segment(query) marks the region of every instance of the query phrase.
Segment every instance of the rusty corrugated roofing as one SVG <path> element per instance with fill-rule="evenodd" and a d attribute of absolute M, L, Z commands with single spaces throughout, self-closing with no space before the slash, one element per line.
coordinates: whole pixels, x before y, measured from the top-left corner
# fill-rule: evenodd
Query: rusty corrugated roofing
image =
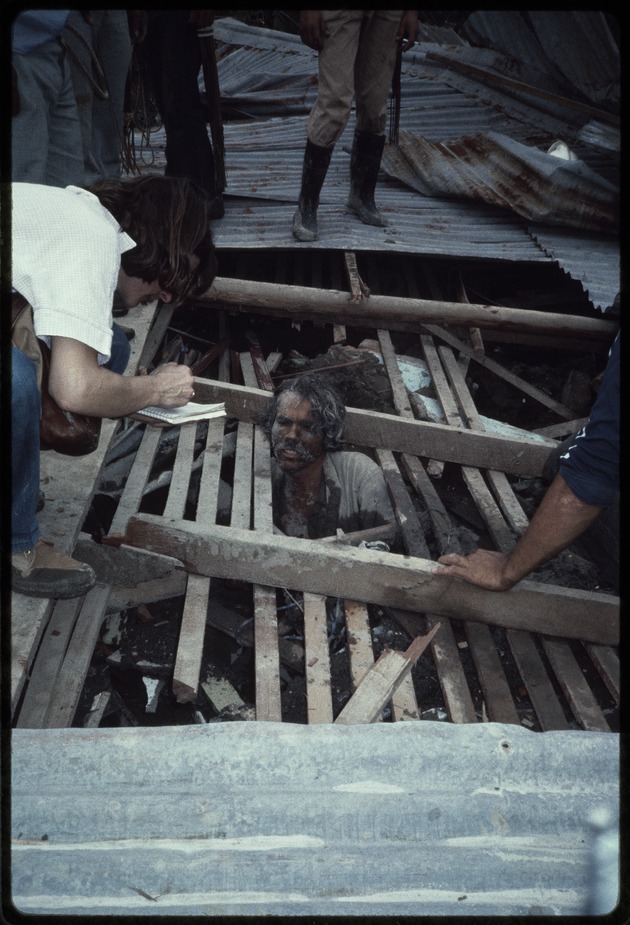
<path fill-rule="evenodd" d="M 587 101 L 577 104 L 567 96 L 572 82 L 539 46 L 530 77 L 527 60 L 514 64 L 509 78 L 520 82 L 517 93 L 498 77 L 506 55 L 460 43 L 440 44 L 433 29 L 423 29 L 423 41 L 403 57 L 401 131 L 427 150 L 434 143 L 427 195 L 420 193 L 411 173 L 400 172 L 401 152 L 390 147 L 382 166 L 391 176 L 380 179 L 376 198 L 391 223 L 385 230 L 363 225 L 345 211 L 353 117 L 336 148 L 321 196 L 319 241 L 300 246 L 291 236 L 291 216 L 298 196 L 307 116 L 316 96 L 317 56 L 295 36 L 247 25 L 226 16 L 214 24 L 222 100 L 227 112 L 240 114 L 241 120 L 225 122 L 227 186 L 225 218 L 215 224 L 216 245 L 229 248 L 348 248 L 528 262 L 553 261 L 584 285 L 594 306 L 606 311 L 619 289 L 619 258 L 611 228 L 603 248 L 599 232 L 576 233 L 545 213 L 545 189 L 537 166 L 552 141 L 564 141 L 585 166 L 559 187 L 555 218 L 563 222 L 581 212 L 594 227 L 605 228 L 606 210 L 615 211 L 614 187 L 619 173 L 619 130 L 612 115 Z M 436 157 L 442 144 L 483 135 L 488 139 L 505 136 L 503 153 L 490 161 L 477 152 L 477 166 L 491 202 L 479 202 L 464 161 Z M 524 33 L 503 19 L 496 28 L 514 41 L 514 48 L 531 50 L 536 33 Z M 525 145 L 531 156 L 520 160 L 513 178 L 511 202 L 506 193 L 506 168 L 514 153 Z M 448 169 L 457 186 L 440 190 L 435 184 L 438 172 Z M 592 189 L 587 182 L 592 172 L 598 177 Z M 576 208 L 575 196 L 587 203 Z M 602 37 L 593 29 L 594 42 Z"/>

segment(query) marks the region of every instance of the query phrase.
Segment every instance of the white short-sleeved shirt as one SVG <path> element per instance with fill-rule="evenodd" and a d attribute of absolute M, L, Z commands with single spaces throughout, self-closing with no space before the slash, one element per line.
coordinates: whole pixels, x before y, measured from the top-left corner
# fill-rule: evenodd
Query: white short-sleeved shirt
<path fill-rule="evenodd" d="M 119 273 L 122 253 L 133 248 L 135 243 L 119 226 L 117 221 L 91 192 L 72 186 L 61 188 L 29 183 L 12 183 L 12 285 L 33 307 L 35 332 L 46 343 L 53 335 L 73 338 L 97 350 L 99 363 L 108 362 L 112 340 L 112 304 Z"/>

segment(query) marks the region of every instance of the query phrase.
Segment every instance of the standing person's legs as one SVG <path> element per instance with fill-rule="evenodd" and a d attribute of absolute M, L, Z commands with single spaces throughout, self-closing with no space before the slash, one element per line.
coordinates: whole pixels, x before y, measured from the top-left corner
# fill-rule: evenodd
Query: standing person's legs
<path fill-rule="evenodd" d="M 81 134 L 72 84 L 63 49 L 57 41 L 49 41 L 26 55 L 14 54 L 12 60 L 16 70 L 19 96 L 19 111 L 11 120 L 11 150 L 12 164 L 11 177 L 14 182 L 29 182 L 63 187 L 70 184 L 82 183 L 84 178 Z"/>
<path fill-rule="evenodd" d="M 201 65 L 201 52 L 196 29 L 188 23 L 188 11 L 152 12 L 149 18 L 148 33 L 144 42 L 154 83 L 157 103 L 166 133 L 166 175 L 187 177 L 197 182 L 213 200 L 216 194 L 214 158 L 201 99 L 198 82 Z"/>
<path fill-rule="evenodd" d="M 336 144 L 347 124 L 351 111 L 355 89 L 354 82 L 355 59 L 358 52 L 364 11 L 360 10 L 324 11 L 324 17 L 330 33 L 319 53 L 318 72 L 318 95 L 308 119 L 308 139 L 317 146 L 326 147 Z"/>
<path fill-rule="evenodd" d="M 96 583 L 96 575 L 91 567 L 60 552 L 50 543 L 41 538 L 36 513 L 39 497 L 40 455 L 40 396 L 34 364 L 21 350 L 12 346 L 11 363 L 11 413 L 12 493 L 11 582 L 13 591 L 35 597 L 70 598 L 86 593 Z"/>
<path fill-rule="evenodd" d="M 397 46 L 396 37 L 403 11 L 376 10 L 367 12 L 364 19 L 355 68 L 356 124 L 351 159 L 351 178 L 348 208 L 367 224 L 383 227 L 388 223 L 375 205 L 374 194 L 379 172 L 385 140 L 384 132 L 387 116 L 387 103 L 397 56 Z"/>
<path fill-rule="evenodd" d="M 93 66 L 90 50 L 93 46 L 93 34 L 92 29 L 79 10 L 71 10 L 62 37 L 67 50 L 67 61 L 70 72 L 81 132 L 85 180 L 89 183 L 101 178 L 98 174 L 93 157 L 93 108 L 94 90 L 92 82 Z"/>
<path fill-rule="evenodd" d="M 367 13 L 363 24 L 361 38 L 355 64 L 355 76 L 356 128 L 362 132 L 380 135 L 384 133 L 387 119 L 387 104 L 393 76 L 397 53 L 396 37 L 403 11 L 374 10 Z"/>
<path fill-rule="evenodd" d="M 324 15 L 329 33 L 319 54 L 319 71 L 318 94 L 307 124 L 307 139 L 303 162 L 301 185 L 297 209 L 294 214 L 292 229 L 294 237 L 300 241 L 307 242 L 315 240 L 318 234 L 317 215 L 320 194 L 328 169 L 335 144 L 345 129 L 350 115 L 353 97 L 353 65 L 358 46 L 363 11 L 357 10 L 325 11 Z"/>
<path fill-rule="evenodd" d="M 11 442 L 12 464 L 12 552 L 21 552 L 32 548 L 39 539 L 39 529 L 36 517 L 36 509 L 39 498 L 40 482 L 40 443 L 39 439 L 40 399 L 35 367 L 19 348 L 12 347 L 11 362 L 12 377 L 11 386 Z"/>
<path fill-rule="evenodd" d="M 93 10 L 96 30 L 96 51 L 104 73 L 109 95 L 105 101 L 95 96 L 93 104 L 93 137 L 94 157 L 102 177 L 117 176 L 121 175 L 124 117 L 125 93 L 132 52 L 128 21 L 127 10 Z M 88 175 L 85 182 L 92 182 Z"/>

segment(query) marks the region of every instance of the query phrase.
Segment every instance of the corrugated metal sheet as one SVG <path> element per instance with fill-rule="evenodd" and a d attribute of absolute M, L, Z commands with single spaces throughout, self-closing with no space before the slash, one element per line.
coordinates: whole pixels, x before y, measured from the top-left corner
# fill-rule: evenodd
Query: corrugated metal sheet
<path fill-rule="evenodd" d="M 602 11 L 555 10 L 528 10 L 525 15 L 514 11 L 474 11 L 464 24 L 462 33 L 474 44 L 496 48 L 514 60 L 531 63 L 529 74 L 546 74 L 575 89 L 593 102 L 620 103 L 620 62 L 619 49 Z"/>
<path fill-rule="evenodd" d="M 221 248 L 308 248 L 400 251 L 407 253 L 537 262 L 553 260 L 574 278 L 589 281 L 587 292 L 595 307 L 607 310 L 619 289 L 619 258 L 608 234 L 603 255 L 598 233 L 590 235 L 591 247 L 566 229 L 550 227 L 551 251 L 541 248 L 538 237 L 530 234 L 528 222 L 541 220 L 540 202 L 544 202 L 544 187 L 537 203 L 526 192 L 539 178 L 524 165 L 520 177 L 520 213 L 508 211 L 511 204 L 505 193 L 504 161 L 483 164 L 483 179 L 503 208 L 463 198 L 473 190 L 459 187 L 457 199 L 420 195 L 398 161 L 395 179 L 384 176 L 377 189 L 377 201 L 391 221 L 387 230 L 364 226 L 345 211 L 353 117 L 337 146 L 322 193 L 319 215 L 320 240 L 301 246 L 290 234 L 290 224 L 299 189 L 307 116 L 316 95 L 317 62 L 315 53 L 303 46 L 297 36 L 249 26 L 227 17 L 214 22 L 222 98 L 228 110 L 242 114 L 242 121 L 225 123 L 227 185 L 225 218 L 215 224 L 215 240 Z M 445 143 L 482 133 L 501 135 L 532 149 L 533 159 L 555 140 L 565 141 L 589 169 L 602 178 L 602 185 L 617 182 L 619 171 L 619 130 L 608 121 L 594 119 L 592 113 L 578 114 L 559 97 L 531 94 L 508 95 L 495 80 L 459 69 L 461 64 L 474 63 L 496 78 L 502 63 L 501 55 L 460 44 L 441 45 L 433 33 L 403 57 L 401 130 L 426 142 Z M 566 91 L 569 82 L 537 44 L 533 69 L 546 76 L 545 90 Z M 516 38 L 513 47 L 526 57 L 535 41 L 530 34 Z M 501 19 L 498 34 L 515 37 L 514 26 Z M 526 59 L 511 76 L 528 77 Z M 435 158 L 431 163 L 433 174 L 449 165 Z M 384 169 L 396 157 L 393 148 L 384 156 Z"/>
<path fill-rule="evenodd" d="M 610 236 L 600 236 L 596 238 L 588 234 L 566 230 L 555 229 L 547 225 L 532 225 L 529 229 L 531 235 L 547 256 L 555 261 L 571 278 L 580 282 L 584 291 L 596 309 L 605 312 L 612 307 L 616 293 L 620 293 L 621 258 L 618 238 Z"/>
<path fill-rule="evenodd" d="M 58 916 L 65 922 L 76 916 L 249 916 L 453 916 L 582 916 L 596 908 L 602 914 L 614 909 L 619 891 L 619 735 L 579 731 L 539 733 L 496 723 L 460 724 L 425 722 L 342 726 L 237 722 L 191 727 L 12 730 L 11 898 L 19 913 Z M 608 851 L 602 863 L 605 880 L 596 875 L 593 814 L 609 814 Z"/>
<path fill-rule="evenodd" d="M 469 197 L 510 209 L 525 218 L 561 226 L 608 233 L 619 229 L 619 190 L 592 171 L 582 162 L 564 159 L 521 144 L 502 134 L 478 132 L 447 143 L 435 142 L 401 131 L 398 144 L 391 147 L 411 169 L 397 170 L 398 160 L 385 157 L 383 165 L 385 170 L 425 195 Z"/>

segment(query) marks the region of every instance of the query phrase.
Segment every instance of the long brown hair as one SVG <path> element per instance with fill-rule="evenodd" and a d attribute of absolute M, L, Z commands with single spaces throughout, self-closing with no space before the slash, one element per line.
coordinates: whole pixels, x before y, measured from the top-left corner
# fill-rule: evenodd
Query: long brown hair
<path fill-rule="evenodd" d="M 206 196 L 199 186 L 189 179 L 160 176 L 145 176 L 128 179 L 107 178 L 88 187 L 137 245 L 121 255 L 121 265 L 127 275 L 140 278 L 146 282 L 159 281 L 161 287 L 172 295 L 173 304 L 180 304 L 186 298 L 201 294 L 209 288 L 217 273 L 218 265 L 208 221 L 208 204 Z M 193 267 L 194 257 L 199 258 L 199 266 Z"/>

